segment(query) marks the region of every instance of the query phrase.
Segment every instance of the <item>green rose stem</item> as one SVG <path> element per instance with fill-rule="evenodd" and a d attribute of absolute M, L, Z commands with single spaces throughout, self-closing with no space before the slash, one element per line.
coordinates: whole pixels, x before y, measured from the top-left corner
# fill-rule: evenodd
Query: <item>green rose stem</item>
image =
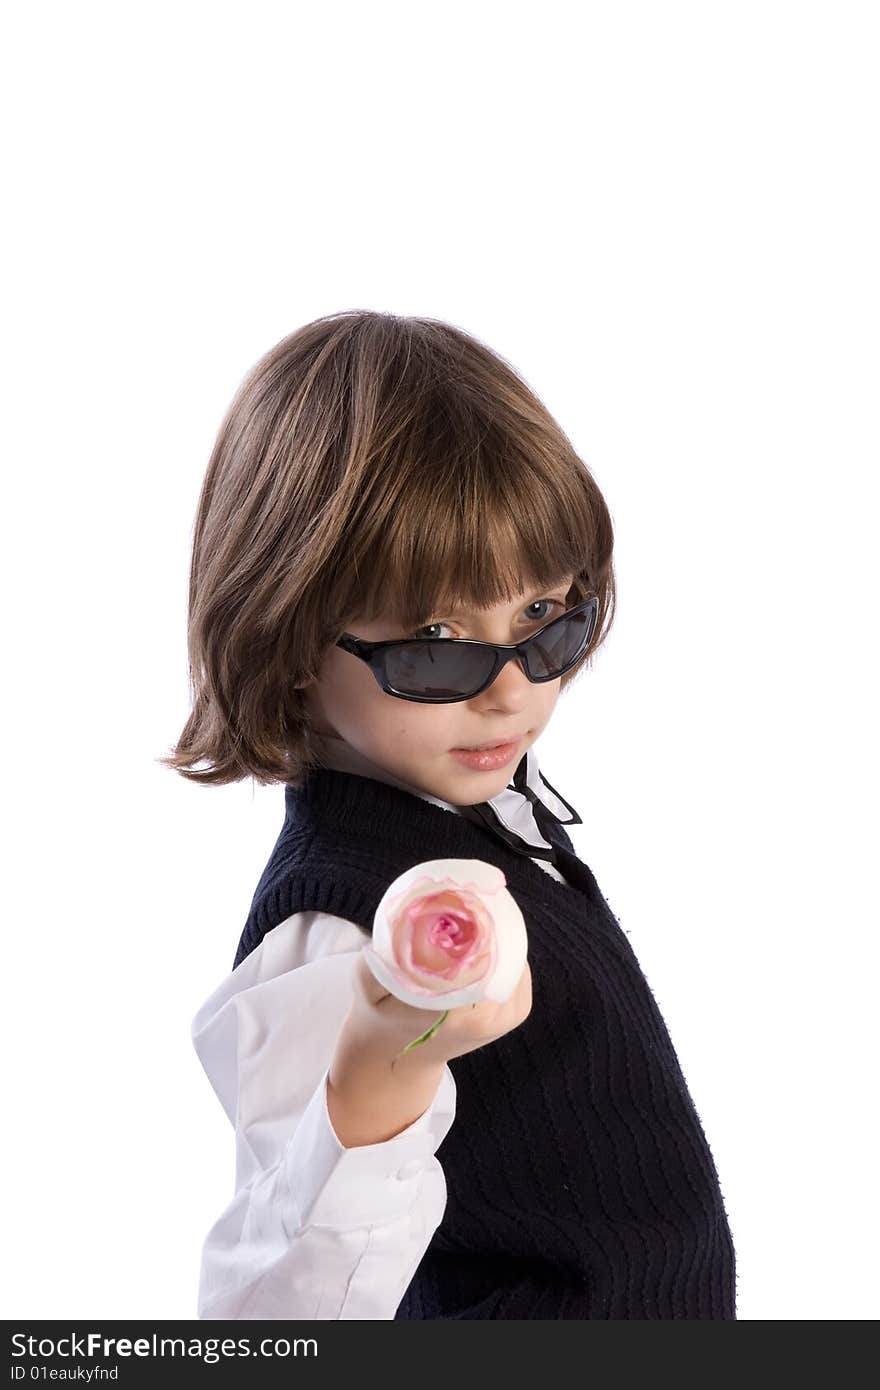
<path fill-rule="evenodd" d="M 416 1046 L 426 1042 L 435 1034 L 448 1015 L 449 1010 L 445 1010 L 441 1015 L 439 1019 L 425 1032 L 414 1040 L 409 1043 L 402 1049 L 402 1053 L 406 1053 Z"/>

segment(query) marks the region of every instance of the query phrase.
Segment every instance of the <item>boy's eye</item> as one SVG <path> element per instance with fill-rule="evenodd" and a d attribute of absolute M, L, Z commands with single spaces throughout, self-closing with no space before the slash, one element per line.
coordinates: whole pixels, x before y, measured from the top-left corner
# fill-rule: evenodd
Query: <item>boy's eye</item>
<path fill-rule="evenodd" d="M 524 611 L 527 622 L 536 623 L 542 625 L 550 620 L 553 615 L 552 610 L 556 608 L 563 609 L 565 604 L 554 600 L 542 599 L 531 602 Z M 408 635 L 412 638 L 429 639 L 436 639 L 445 636 L 442 632 L 437 630 L 451 625 L 436 621 L 418 628 Z"/>

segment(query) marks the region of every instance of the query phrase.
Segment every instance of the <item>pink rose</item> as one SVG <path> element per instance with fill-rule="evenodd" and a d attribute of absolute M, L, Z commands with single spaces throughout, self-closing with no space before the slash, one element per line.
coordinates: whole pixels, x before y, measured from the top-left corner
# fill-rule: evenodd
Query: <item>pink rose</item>
<path fill-rule="evenodd" d="M 398 877 L 385 892 L 374 916 L 372 942 L 364 947 L 368 965 L 378 981 L 395 996 L 413 1007 L 446 1011 L 428 1032 L 408 1045 L 405 1051 L 432 1036 L 451 1008 L 476 1003 L 487 998 L 502 1002 L 514 992 L 527 960 L 527 933 L 522 913 L 507 888 L 504 873 L 495 866 L 475 859 L 439 859 L 421 862 Z"/>

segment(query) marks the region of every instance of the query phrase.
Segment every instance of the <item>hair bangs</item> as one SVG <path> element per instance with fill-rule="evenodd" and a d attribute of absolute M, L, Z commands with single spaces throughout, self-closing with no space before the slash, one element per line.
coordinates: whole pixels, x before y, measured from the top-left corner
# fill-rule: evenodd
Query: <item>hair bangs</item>
<path fill-rule="evenodd" d="M 569 578 L 578 592 L 589 585 L 590 556 L 583 540 L 592 532 L 588 489 L 578 487 L 575 472 L 561 492 L 558 460 L 551 485 L 536 461 L 512 458 L 508 452 L 503 461 L 488 454 L 447 471 L 443 486 L 437 488 L 429 470 L 411 481 L 382 533 L 377 533 L 358 563 L 360 580 L 348 620 L 357 617 L 369 623 L 382 617 L 393 627 L 409 631 L 426 624 L 440 611 L 479 610 L 514 601 L 517 596 L 555 587 Z"/>

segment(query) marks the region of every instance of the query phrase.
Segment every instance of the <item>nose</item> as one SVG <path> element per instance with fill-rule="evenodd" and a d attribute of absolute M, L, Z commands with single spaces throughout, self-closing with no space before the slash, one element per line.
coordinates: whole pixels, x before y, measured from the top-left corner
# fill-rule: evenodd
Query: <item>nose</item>
<path fill-rule="evenodd" d="M 517 657 L 513 656 L 503 666 L 490 686 L 474 698 L 474 703 L 485 703 L 491 706 L 503 706 L 513 709 L 520 709 L 529 694 L 530 682 Z"/>

